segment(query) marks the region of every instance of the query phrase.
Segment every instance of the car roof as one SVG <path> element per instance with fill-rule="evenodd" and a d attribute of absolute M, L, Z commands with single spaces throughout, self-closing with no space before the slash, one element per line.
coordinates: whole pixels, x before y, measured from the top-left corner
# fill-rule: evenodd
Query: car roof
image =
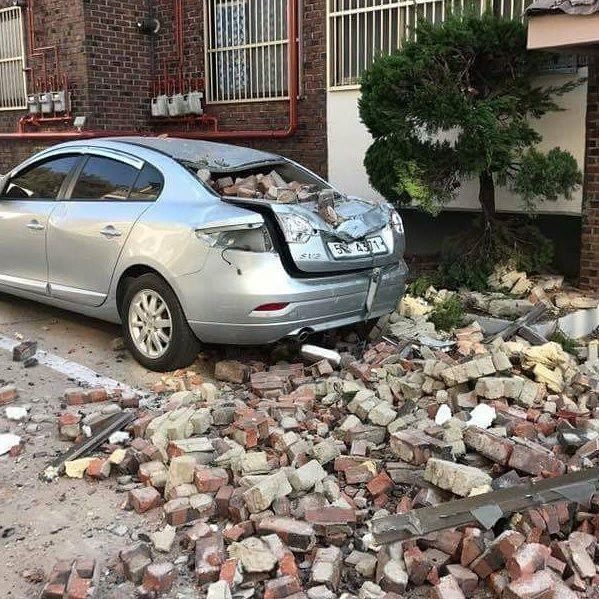
<path fill-rule="evenodd" d="M 225 171 L 242 169 L 251 165 L 269 163 L 280 163 L 285 160 L 280 156 L 251 148 L 200 140 L 195 140 L 172 137 L 111 137 L 92 140 L 86 140 L 86 145 L 102 145 L 103 141 L 129 146 L 128 150 L 131 151 L 130 145 L 139 146 L 166 154 L 176 160 L 192 163 L 200 167 L 204 167 L 210 170 Z"/>

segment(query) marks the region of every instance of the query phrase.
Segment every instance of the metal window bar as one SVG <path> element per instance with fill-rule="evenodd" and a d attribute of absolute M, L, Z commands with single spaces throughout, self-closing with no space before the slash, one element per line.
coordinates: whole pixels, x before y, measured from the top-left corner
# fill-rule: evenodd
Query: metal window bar
<path fill-rule="evenodd" d="M 418 21 L 422 19 L 434 23 L 441 23 L 449 14 L 463 11 L 466 7 L 471 7 L 482 15 L 487 8 L 493 9 L 492 0 L 327 0 L 328 14 L 327 30 L 328 34 L 328 81 L 329 89 L 345 89 L 359 86 L 359 81 L 364 70 L 370 66 L 377 55 L 390 53 L 400 48 L 405 39 L 416 39 Z M 530 0 L 500 0 L 499 9 L 501 17 L 512 19 L 522 19 L 524 9 Z"/>
<path fill-rule="evenodd" d="M 22 16 L 22 10 L 18 7 L 11 7 L 0 10 L 0 111 L 27 109 L 27 92 L 25 66 L 26 68 L 25 58 L 26 54 Z"/>
<path fill-rule="evenodd" d="M 206 0 L 204 13 L 206 34 L 205 45 L 207 83 L 206 94 L 208 103 L 239 103 L 288 99 L 288 63 L 289 39 L 287 18 L 288 10 L 288 0 Z"/>

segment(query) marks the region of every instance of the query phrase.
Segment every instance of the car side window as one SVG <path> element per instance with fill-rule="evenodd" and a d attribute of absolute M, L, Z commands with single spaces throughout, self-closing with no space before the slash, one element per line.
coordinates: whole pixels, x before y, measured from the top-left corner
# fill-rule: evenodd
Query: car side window
<path fill-rule="evenodd" d="M 97 156 L 90 156 L 83 167 L 71 194 L 71 200 L 97 200 L 120 201 L 127 200 L 131 189 L 140 171 L 130 165 L 108 158 Z"/>
<path fill-rule="evenodd" d="M 73 155 L 49 159 L 31 166 L 8 181 L 2 196 L 6 198 L 17 199 L 50 200 L 56 199 L 66 178 L 81 157 Z"/>
<path fill-rule="evenodd" d="M 162 191 L 164 183 L 162 174 L 154 167 L 146 163 L 140 172 L 135 183 L 132 188 L 129 196 L 129 200 L 142 201 L 150 202 L 156 200 Z"/>

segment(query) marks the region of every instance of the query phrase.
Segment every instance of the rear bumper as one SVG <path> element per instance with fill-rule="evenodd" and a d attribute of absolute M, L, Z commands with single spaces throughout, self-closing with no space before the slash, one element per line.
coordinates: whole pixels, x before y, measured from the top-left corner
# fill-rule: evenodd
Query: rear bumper
<path fill-rule="evenodd" d="M 378 286 L 369 311 L 366 306 L 373 271 L 304 279 L 293 278 L 285 271 L 277 254 L 257 254 L 229 251 L 226 255 L 232 266 L 225 263 L 219 255 L 209 259 L 201 272 L 178 278 L 180 297 L 191 328 L 202 342 L 251 345 L 270 343 L 307 329 L 317 332 L 371 319 L 393 311 L 405 289 L 407 266 L 403 260 L 381 267 Z M 255 307 L 272 302 L 289 303 L 285 309 L 274 312 L 254 312 Z"/>

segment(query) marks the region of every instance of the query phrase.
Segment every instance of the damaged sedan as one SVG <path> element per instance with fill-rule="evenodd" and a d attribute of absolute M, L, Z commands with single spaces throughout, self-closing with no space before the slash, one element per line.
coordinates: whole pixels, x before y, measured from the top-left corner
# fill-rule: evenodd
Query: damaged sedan
<path fill-rule="evenodd" d="M 76 141 L 55 146 L 32 157 L 0 180 L 0 290 L 116 323 L 121 322 L 127 347 L 145 367 L 160 371 L 187 366 L 195 359 L 199 343 L 266 344 L 292 335 L 304 339 L 312 333 L 376 318 L 393 310 L 405 287 L 404 232 L 400 215 L 386 202 L 374 203 L 341 194 L 320 177 L 286 158 L 252 149 L 201 141 L 171 138 L 127 137 Z"/>

